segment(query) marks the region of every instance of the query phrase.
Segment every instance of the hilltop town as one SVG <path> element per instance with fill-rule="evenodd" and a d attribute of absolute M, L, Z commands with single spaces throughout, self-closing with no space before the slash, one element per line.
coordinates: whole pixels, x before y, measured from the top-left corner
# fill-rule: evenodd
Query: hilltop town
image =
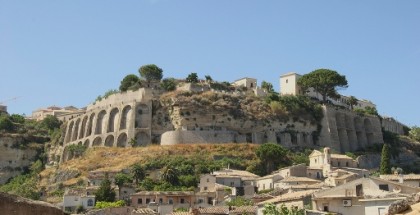
<path fill-rule="evenodd" d="M 54 204 L 65 212 L 95 214 L 192 214 L 273 214 L 266 211 L 279 209 L 297 214 L 393 214 L 409 208 L 413 211 L 420 204 L 420 174 L 416 164 L 420 164 L 420 144 L 409 137 L 408 127 L 391 117 L 379 116 L 374 103 L 368 100 L 342 95 L 325 96 L 313 87 L 306 88 L 299 80 L 307 76 L 294 73 L 287 73 L 279 76 L 280 90 L 277 94 L 270 83 L 264 81 L 258 86 L 258 79 L 245 77 L 231 83 L 214 81 L 209 75 L 201 81 L 194 72 L 184 80 L 154 78 L 150 74 L 143 79 L 129 75 L 121 81 L 120 89 L 108 92 L 84 108 L 53 106 L 36 110 L 27 120 L 34 124 L 29 125 L 16 116 L 12 119 L 15 132 L 0 133 L 0 141 L 3 153 L 1 163 L 1 183 L 10 182 L 2 189 L 12 192 L 16 190 L 11 184 L 31 181 L 36 188 L 32 196 Z M 385 152 L 389 150 L 386 174 L 381 170 Z M 26 176 L 21 182 L 13 181 L 25 170 L 34 173 Z M 0 112 L 7 113 L 7 107 L 1 106 Z M 106 193 L 115 195 L 108 199 Z"/>

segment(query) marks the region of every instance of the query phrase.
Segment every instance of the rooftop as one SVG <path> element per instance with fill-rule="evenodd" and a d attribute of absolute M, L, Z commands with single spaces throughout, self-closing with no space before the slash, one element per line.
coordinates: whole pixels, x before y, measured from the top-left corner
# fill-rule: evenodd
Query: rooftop
<path fill-rule="evenodd" d="M 298 200 L 311 195 L 317 191 L 311 190 L 307 190 L 305 191 L 301 191 L 289 193 L 279 196 L 275 198 L 264 201 L 257 204 L 259 206 L 261 206 L 270 203 L 274 203 L 285 202 L 294 200 Z"/>
<path fill-rule="evenodd" d="M 399 175 L 380 175 L 380 178 L 385 180 L 394 181 L 398 181 L 400 177 Z M 420 174 L 409 174 L 407 175 L 402 175 L 403 180 L 420 180 Z"/>
<path fill-rule="evenodd" d="M 320 182 L 320 181 L 306 177 L 299 177 L 289 176 L 291 177 L 287 177 L 279 181 L 282 182 Z"/>

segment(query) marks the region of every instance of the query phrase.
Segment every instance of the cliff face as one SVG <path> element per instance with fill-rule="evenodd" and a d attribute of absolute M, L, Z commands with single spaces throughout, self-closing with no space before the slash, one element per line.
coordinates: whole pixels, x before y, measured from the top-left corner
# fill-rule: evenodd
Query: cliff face
<path fill-rule="evenodd" d="M 17 196 L 0 192 L 0 210 L 1 214 L 18 215 L 32 215 L 36 214 L 49 215 L 66 215 L 68 214 L 48 203 L 39 201 L 35 201 Z"/>
<path fill-rule="evenodd" d="M 3 184 L 12 177 L 16 176 L 20 174 L 31 165 L 31 164 L 39 155 L 42 152 L 43 146 L 41 143 L 47 141 L 43 138 L 40 138 L 16 134 L 1 134 L 0 137 L 0 184 Z"/>
<path fill-rule="evenodd" d="M 241 95 L 231 95 L 210 92 L 206 93 L 191 95 L 168 95 L 161 97 L 161 102 L 155 112 L 153 119 L 152 130 L 155 131 L 155 136 L 161 135 L 160 145 L 169 145 L 181 143 L 263 143 L 268 142 L 279 143 L 288 147 L 294 147 L 313 146 L 314 142 L 313 134 L 317 129 L 317 123 L 309 116 L 301 116 L 292 118 L 284 114 L 277 114 L 272 111 L 269 105 L 259 98 Z"/>

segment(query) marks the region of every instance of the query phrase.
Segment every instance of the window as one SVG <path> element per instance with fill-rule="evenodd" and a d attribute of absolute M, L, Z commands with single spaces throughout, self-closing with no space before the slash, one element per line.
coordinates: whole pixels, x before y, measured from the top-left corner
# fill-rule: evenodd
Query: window
<path fill-rule="evenodd" d="M 198 203 L 200 204 L 204 202 L 204 200 L 200 198 L 199 200 L 198 198 Z"/>
<path fill-rule="evenodd" d="M 137 204 L 143 204 L 142 198 L 138 198 L 140 199 L 137 199 Z"/>
<path fill-rule="evenodd" d="M 171 198 L 168 199 L 168 204 L 173 204 L 173 199 Z"/>
<path fill-rule="evenodd" d="M 208 177 L 206 181 L 209 182 L 209 178 Z"/>
<path fill-rule="evenodd" d="M 230 182 L 230 186 L 234 187 L 233 186 L 235 185 L 234 182 Z"/>
<path fill-rule="evenodd" d="M 288 79 L 286 79 L 286 83 L 288 83 Z"/>
<path fill-rule="evenodd" d="M 183 198 L 181 198 L 180 201 L 181 204 L 184 204 L 185 203 L 185 199 Z"/>
<path fill-rule="evenodd" d="M 317 172 L 317 179 L 320 179 L 320 174 L 321 173 Z"/>
<path fill-rule="evenodd" d="M 379 187 L 380 190 L 389 191 L 389 187 L 388 184 L 380 184 Z"/>
<path fill-rule="evenodd" d="M 87 206 L 95 206 L 93 204 L 93 200 L 92 199 L 88 199 L 87 204 Z"/>
<path fill-rule="evenodd" d="M 146 198 L 146 204 L 149 204 L 150 203 L 150 199 L 148 198 Z"/>
<path fill-rule="evenodd" d="M 324 204 L 323 207 L 323 211 L 328 212 L 329 211 L 328 204 Z"/>
<path fill-rule="evenodd" d="M 209 197 L 208 200 L 208 204 L 212 205 L 213 203 L 213 198 Z"/>
<path fill-rule="evenodd" d="M 161 198 L 159 198 L 159 203 L 162 204 L 163 203 L 163 199 Z"/>
<path fill-rule="evenodd" d="M 207 190 L 209 188 L 205 187 L 204 186 L 204 190 Z"/>
<path fill-rule="evenodd" d="M 317 163 L 317 159 L 314 159 L 314 162 Z"/>
<path fill-rule="evenodd" d="M 346 167 L 350 166 L 349 165 L 347 161 L 346 163 Z"/>
<path fill-rule="evenodd" d="M 362 184 L 360 184 L 356 186 L 356 196 L 363 196 L 363 188 Z"/>
<path fill-rule="evenodd" d="M 338 167 L 340 167 L 340 161 L 337 162 Z"/>

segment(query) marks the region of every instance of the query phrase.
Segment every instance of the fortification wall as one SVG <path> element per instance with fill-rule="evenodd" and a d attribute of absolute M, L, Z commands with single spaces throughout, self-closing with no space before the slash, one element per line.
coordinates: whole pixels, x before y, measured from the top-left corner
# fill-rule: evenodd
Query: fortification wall
<path fill-rule="evenodd" d="M 336 151 L 342 153 L 350 151 L 354 151 L 375 144 L 382 144 L 384 143 L 382 135 L 381 124 L 379 117 L 375 116 L 362 116 L 352 111 L 329 106 L 323 106 L 324 117 L 322 123 L 322 128 L 319 140 L 319 145 L 330 147 Z"/>
<path fill-rule="evenodd" d="M 382 126 L 385 131 L 388 131 L 396 134 L 403 135 L 404 135 L 404 124 L 401 123 L 394 119 L 390 117 L 384 117 L 382 120 Z"/>
<path fill-rule="evenodd" d="M 75 144 L 84 145 L 87 147 L 104 146 L 111 147 L 132 147 L 149 144 L 151 135 L 152 105 L 151 99 L 154 93 L 145 89 L 141 89 L 137 91 L 130 91 L 122 93 L 114 94 L 105 99 L 96 102 L 88 106 L 86 113 L 67 122 L 67 125 L 64 140 L 64 146 Z M 62 160 L 70 159 L 65 148 L 62 158 Z"/>

